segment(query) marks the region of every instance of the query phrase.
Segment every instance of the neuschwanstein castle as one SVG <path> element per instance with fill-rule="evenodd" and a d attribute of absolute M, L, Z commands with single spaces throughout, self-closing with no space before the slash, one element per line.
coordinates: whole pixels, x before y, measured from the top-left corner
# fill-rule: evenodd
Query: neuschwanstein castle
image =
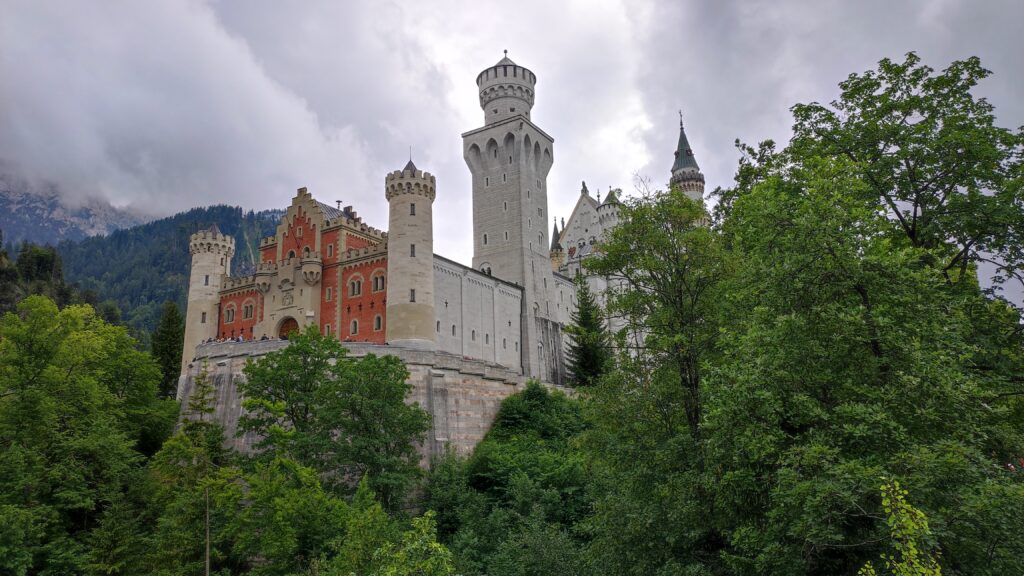
<path fill-rule="evenodd" d="M 273 235 L 261 241 L 255 274 L 241 278 L 230 275 L 235 241 L 214 228 L 192 235 L 190 246 L 192 257 L 179 399 L 188 397 L 195 377 L 204 365 L 217 383 L 217 413 L 231 439 L 241 410 L 235 384 L 246 361 L 287 345 L 281 337 L 310 325 L 345 342 L 351 354 L 395 354 L 408 366 L 415 400 L 433 416 L 433 425 L 424 449 L 425 458 L 449 445 L 466 452 L 483 437 L 501 401 L 531 378 L 557 386 L 566 382 L 563 330 L 575 306 L 573 278 L 585 258 L 600 247 L 601 237 L 618 222 L 619 194 L 610 190 L 602 203 L 583 186 L 571 216 L 549 232 L 547 176 L 554 162 L 554 140 L 530 119 L 537 79 L 533 72 L 506 57 L 476 77 L 485 124 L 462 134 L 464 157 L 472 176 L 474 254 L 471 267 L 433 253 L 433 200 L 445 187 L 431 173 L 420 170 L 412 161 L 384 177 L 383 198 L 390 204 L 387 232 L 368 226 L 351 207 L 337 208 L 317 201 L 304 187 L 299 189 Z M 670 182 L 698 200 L 704 193 L 704 180 L 681 125 Z M 600 294 L 606 286 L 604 278 L 590 277 L 591 289 Z M 253 438 L 232 439 L 238 449 L 246 449 Z"/>

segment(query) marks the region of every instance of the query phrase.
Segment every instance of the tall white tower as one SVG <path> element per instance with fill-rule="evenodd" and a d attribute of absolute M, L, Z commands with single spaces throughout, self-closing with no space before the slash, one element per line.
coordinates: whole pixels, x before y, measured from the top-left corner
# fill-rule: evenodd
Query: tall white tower
<path fill-rule="evenodd" d="M 477 76 L 480 104 L 485 114 L 483 127 L 464 133 L 464 157 L 472 175 L 474 248 L 473 267 L 524 287 L 521 354 L 524 374 L 551 382 L 560 382 L 560 331 L 551 297 L 554 285 L 549 252 L 547 191 L 546 178 L 553 164 L 553 139 L 530 121 L 530 114 L 534 101 L 536 77 L 530 70 L 515 63 L 506 57 Z"/>
<path fill-rule="evenodd" d="M 403 170 L 390 173 L 385 178 L 385 194 L 389 204 L 386 339 L 388 343 L 414 348 L 432 350 L 436 347 L 435 325 L 432 217 L 432 204 L 435 198 L 435 177 L 429 173 L 419 171 L 410 159 Z"/>
<path fill-rule="evenodd" d="M 185 331 L 182 358 L 182 372 L 184 373 L 189 363 L 194 356 L 196 347 L 201 341 L 217 336 L 218 318 L 219 294 L 224 278 L 230 274 L 231 262 L 235 249 L 235 242 L 232 237 L 222 234 L 214 223 L 209 229 L 194 233 L 190 239 L 190 252 L 192 257 L 185 322 Z"/>

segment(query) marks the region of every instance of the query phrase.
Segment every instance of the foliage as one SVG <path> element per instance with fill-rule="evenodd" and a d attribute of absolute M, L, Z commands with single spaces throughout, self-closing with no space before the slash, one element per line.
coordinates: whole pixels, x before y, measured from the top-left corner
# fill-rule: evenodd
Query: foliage
<path fill-rule="evenodd" d="M 611 343 L 601 311 L 583 276 L 576 279 L 576 307 L 571 316 L 571 324 L 564 329 L 571 337 L 565 356 L 567 369 L 572 376 L 572 382 L 577 386 L 592 386 L 597 380 L 606 371 L 611 360 Z"/>
<path fill-rule="evenodd" d="M 184 320 L 176 304 L 172 301 L 166 301 L 163 306 L 159 322 L 151 338 L 151 347 L 152 353 L 159 363 L 162 374 L 160 389 L 161 395 L 165 397 L 173 397 L 176 391 L 177 381 L 181 371 L 181 363 L 184 335 Z"/>
<path fill-rule="evenodd" d="M 571 442 L 585 426 L 579 403 L 558 392 L 550 392 L 536 382 L 530 382 L 524 390 L 505 399 L 489 432 L 467 461 L 450 454 L 434 462 L 424 496 L 424 506 L 437 511 L 440 539 L 452 547 L 459 572 L 466 574 L 579 574 L 588 569 L 578 535 L 571 532 L 588 515 L 589 509 L 582 455 Z"/>
<path fill-rule="evenodd" d="M 288 456 L 318 471 L 333 489 L 348 491 L 364 474 L 387 510 L 395 510 L 400 506 L 405 493 L 419 474 L 417 444 L 429 426 L 429 415 L 417 405 L 404 402 L 412 389 L 404 364 L 395 356 L 351 358 L 335 338 L 320 335 L 315 326 L 289 339 L 289 346 L 248 364 L 245 370 L 246 380 L 240 386 L 248 412 L 240 422 L 240 429 L 255 432 L 263 439 L 259 445 L 271 456 Z"/>
<path fill-rule="evenodd" d="M 436 540 L 436 527 L 432 513 L 428 512 L 423 516 L 412 520 L 412 529 L 404 534 L 398 545 L 386 544 L 376 552 L 375 558 L 381 567 L 373 572 L 373 576 L 446 576 L 455 574 L 451 552 Z"/>
<path fill-rule="evenodd" d="M 69 306 L 60 311 L 50 299 L 31 295 L 0 320 L 0 516 L 0 548 L 13 552 L 0 554 L 1 570 L 14 574 L 84 572 L 88 564 L 89 530 L 110 512 L 132 483 L 142 454 L 137 450 L 159 444 L 169 431 L 175 415 L 174 406 L 156 398 L 157 370 L 149 356 L 138 352 L 124 328 L 107 325 L 87 306 Z"/>
<path fill-rule="evenodd" d="M 937 561 L 938 552 L 930 552 L 928 546 L 934 546 L 931 541 L 931 534 L 926 515 L 906 502 L 907 491 L 900 488 L 898 481 L 887 481 L 881 487 L 882 503 L 896 555 L 883 554 L 886 568 L 895 576 L 941 576 L 941 570 Z M 858 575 L 873 576 L 877 574 L 872 564 L 868 563 L 859 571 Z"/>

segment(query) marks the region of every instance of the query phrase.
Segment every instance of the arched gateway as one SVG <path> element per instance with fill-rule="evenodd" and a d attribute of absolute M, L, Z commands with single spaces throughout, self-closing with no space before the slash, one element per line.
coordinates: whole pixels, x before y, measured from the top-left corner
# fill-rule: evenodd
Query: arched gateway
<path fill-rule="evenodd" d="M 300 329 L 298 323 L 293 317 L 287 317 L 280 323 L 278 331 L 278 336 L 283 339 L 286 339 L 291 332 L 296 332 Z"/>

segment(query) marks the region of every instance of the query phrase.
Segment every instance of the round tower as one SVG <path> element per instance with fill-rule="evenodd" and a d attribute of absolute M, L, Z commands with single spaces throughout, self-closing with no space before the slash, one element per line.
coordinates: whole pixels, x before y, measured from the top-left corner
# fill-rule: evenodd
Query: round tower
<path fill-rule="evenodd" d="M 435 176 L 421 171 L 410 160 L 403 170 L 390 173 L 385 178 L 385 193 L 389 206 L 387 282 L 386 339 L 389 344 L 431 350 L 436 346 L 435 325 L 432 218 L 432 203 L 435 198 Z"/>
<path fill-rule="evenodd" d="M 215 224 L 208 229 L 193 234 L 190 239 L 190 252 L 192 257 L 185 322 L 185 331 L 182 358 L 182 372 L 184 373 L 195 354 L 196 346 L 205 340 L 217 336 L 219 294 L 224 278 L 230 274 L 231 260 L 235 250 L 235 242 L 232 237 L 222 234 Z"/>
<path fill-rule="evenodd" d="M 520 114 L 529 119 L 534 100 L 534 91 L 537 77 L 528 69 L 518 65 L 508 58 L 505 50 L 505 57 L 495 65 L 486 69 L 479 74 L 476 80 L 479 90 L 480 104 L 485 113 L 485 126 Z"/>
<path fill-rule="evenodd" d="M 597 209 L 598 216 L 601 232 L 606 239 L 611 233 L 611 230 L 617 226 L 619 222 L 619 209 L 621 205 L 619 198 L 622 192 L 621 189 L 611 189 L 608 193 L 604 202 L 599 205 Z"/>

